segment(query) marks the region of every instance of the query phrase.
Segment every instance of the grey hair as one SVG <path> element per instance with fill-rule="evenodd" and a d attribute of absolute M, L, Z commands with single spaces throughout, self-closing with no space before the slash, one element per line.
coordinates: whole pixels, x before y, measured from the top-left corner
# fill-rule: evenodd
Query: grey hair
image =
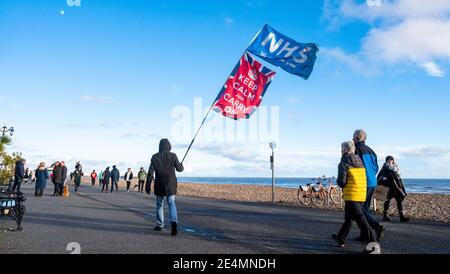
<path fill-rule="evenodd" d="M 353 141 L 346 141 L 341 144 L 341 148 L 342 154 L 347 154 L 345 153 L 354 154 L 356 149 Z"/>
<path fill-rule="evenodd" d="M 367 135 L 365 131 L 366 130 L 360 129 L 356 129 L 354 133 L 353 138 L 358 140 L 358 142 L 365 141 L 367 139 Z"/>

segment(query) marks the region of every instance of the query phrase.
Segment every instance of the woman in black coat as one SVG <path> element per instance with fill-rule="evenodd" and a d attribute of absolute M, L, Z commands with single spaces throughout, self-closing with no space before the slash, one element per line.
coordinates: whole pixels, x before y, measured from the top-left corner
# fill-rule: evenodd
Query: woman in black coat
<path fill-rule="evenodd" d="M 108 188 L 111 175 L 110 169 L 111 168 L 107 167 L 103 174 L 102 187 L 102 191 L 103 193 L 105 189 L 105 194 L 106 193 L 108 193 Z M 106 186 L 106 191 L 105 188 Z"/>
<path fill-rule="evenodd" d="M 378 184 L 389 188 L 388 195 L 384 205 L 384 216 L 383 220 L 388 222 L 393 221 L 388 217 L 388 212 L 390 205 L 390 201 L 393 197 L 396 200 L 401 222 L 408 222 L 410 219 L 404 216 L 403 209 L 403 201 L 407 195 L 403 182 L 400 176 L 398 167 L 395 162 L 394 158 L 391 156 L 386 157 L 386 162 L 381 170 L 377 176 Z"/>
<path fill-rule="evenodd" d="M 74 174 L 75 191 L 76 193 L 81 183 L 82 176 L 84 175 L 81 169 L 77 169 Z"/>
<path fill-rule="evenodd" d="M 59 190 L 60 186 L 62 182 L 62 168 L 59 161 L 57 161 L 54 165 L 52 175 L 52 181 L 54 185 L 54 191 L 53 196 L 59 196 L 60 191 Z"/>

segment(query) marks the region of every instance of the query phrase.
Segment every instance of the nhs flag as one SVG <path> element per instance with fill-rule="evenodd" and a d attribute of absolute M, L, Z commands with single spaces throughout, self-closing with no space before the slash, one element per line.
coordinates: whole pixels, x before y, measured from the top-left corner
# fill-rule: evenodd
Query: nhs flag
<path fill-rule="evenodd" d="M 253 54 L 276 66 L 278 66 L 288 72 L 299 76 L 305 79 L 308 79 L 313 70 L 314 65 L 317 57 L 318 47 L 315 43 L 300 43 L 280 33 L 268 25 L 266 24 L 252 41 L 247 50 Z"/>

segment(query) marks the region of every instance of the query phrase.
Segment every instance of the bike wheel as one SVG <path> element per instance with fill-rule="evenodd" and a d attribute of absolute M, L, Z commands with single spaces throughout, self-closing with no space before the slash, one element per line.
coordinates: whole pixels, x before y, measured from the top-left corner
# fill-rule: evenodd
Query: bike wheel
<path fill-rule="evenodd" d="M 315 195 L 313 199 L 312 200 L 314 204 L 315 205 L 319 207 L 323 207 L 325 205 L 326 199 L 326 193 L 324 191 L 320 191 L 320 192 L 315 193 Z"/>
<path fill-rule="evenodd" d="M 310 204 L 311 200 L 311 198 L 309 192 L 310 191 L 304 191 L 301 189 L 299 189 L 298 192 L 298 199 L 301 204 L 306 206 Z"/>
<path fill-rule="evenodd" d="M 330 190 L 329 195 L 330 200 L 335 204 L 341 204 L 342 200 L 341 190 L 334 187 L 333 186 Z"/>

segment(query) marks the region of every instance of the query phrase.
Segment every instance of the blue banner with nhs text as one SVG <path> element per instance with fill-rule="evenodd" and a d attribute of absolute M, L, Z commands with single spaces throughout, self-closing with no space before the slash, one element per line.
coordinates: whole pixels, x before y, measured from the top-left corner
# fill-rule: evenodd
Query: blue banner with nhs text
<path fill-rule="evenodd" d="M 247 50 L 253 54 L 272 64 L 281 68 L 288 72 L 306 79 L 308 79 L 313 70 L 315 62 L 317 58 L 318 46 L 314 43 L 300 43 L 282 34 L 266 24 L 252 41 Z"/>

